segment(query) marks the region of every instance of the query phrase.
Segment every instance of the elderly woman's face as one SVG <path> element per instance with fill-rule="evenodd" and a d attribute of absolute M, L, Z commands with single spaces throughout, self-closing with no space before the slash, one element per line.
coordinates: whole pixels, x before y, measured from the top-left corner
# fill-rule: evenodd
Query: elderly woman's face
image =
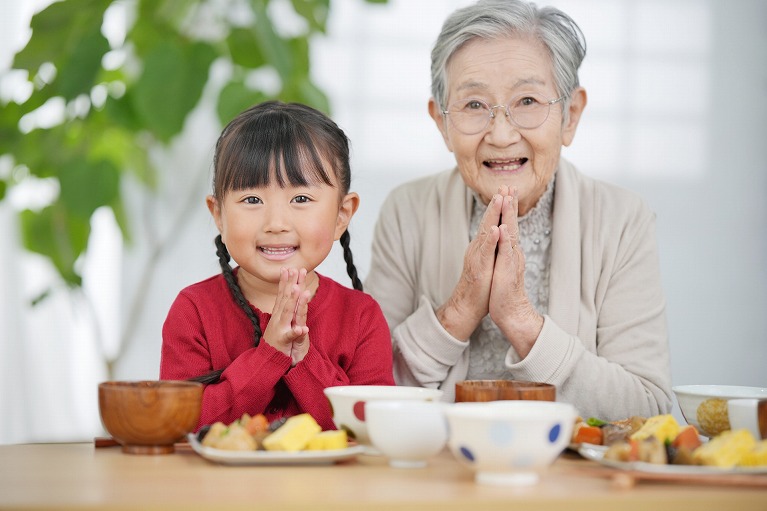
<path fill-rule="evenodd" d="M 552 105 L 547 119 L 537 128 L 525 129 L 512 124 L 504 114 L 504 108 L 495 109 L 496 116 L 484 130 L 474 135 L 467 135 L 457 130 L 447 116 L 441 114 L 439 106 L 431 100 L 430 112 L 441 131 L 449 150 L 454 153 L 460 173 L 468 186 L 478 193 L 485 204 L 502 184 L 518 189 L 520 214 L 524 214 L 533 207 L 544 192 L 558 164 L 562 145 L 569 145 L 573 137 L 582 106 L 568 122 L 563 126 L 562 102 Z M 542 43 L 529 39 L 505 38 L 493 40 L 476 39 L 468 43 L 451 57 L 447 69 L 447 106 L 458 100 L 470 98 L 481 100 L 489 106 L 508 104 L 510 99 L 524 93 L 534 93 L 548 100 L 558 99 L 550 58 Z M 581 101 L 585 106 L 585 92 Z"/>

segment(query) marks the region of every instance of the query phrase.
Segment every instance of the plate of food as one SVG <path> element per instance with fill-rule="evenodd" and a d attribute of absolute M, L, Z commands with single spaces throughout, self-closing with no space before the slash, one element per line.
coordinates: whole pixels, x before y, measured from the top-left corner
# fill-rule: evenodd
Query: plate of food
<path fill-rule="evenodd" d="M 326 450 L 282 451 L 248 450 L 228 450 L 206 447 L 199 442 L 194 434 L 188 434 L 189 444 L 194 451 L 204 458 L 217 463 L 231 465 L 296 465 L 329 464 L 354 458 L 363 452 L 363 445 L 354 445 L 340 449 Z"/>
<path fill-rule="evenodd" d="M 700 465 L 689 465 L 659 464 L 642 461 L 620 461 L 613 459 L 605 458 L 606 450 L 603 446 L 594 446 L 582 445 L 577 452 L 584 458 L 595 461 L 603 465 L 617 469 L 657 474 L 678 475 L 711 475 L 734 474 L 767 474 L 767 465 L 749 467 L 745 466 L 724 467 Z M 767 476 L 763 484 L 767 485 Z"/>
<path fill-rule="evenodd" d="M 297 465 L 328 464 L 351 459 L 364 452 L 363 446 L 349 443 L 345 431 L 321 431 L 320 427 L 309 414 L 301 414 L 280 422 L 269 424 L 261 414 L 251 417 L 246 415 L 228 425 L 220 422 L 203 428 L 197 434 L 193 433 L 188 434 L 189 445 L 197 454 L 210 461 L 230 465 Z"/>
<path fill-rule="evenodd" d="M 759 441 L 746 429 L 724 432 L 714 438 L 708 439 L 700 435 L 694 426 L 679 424 L 672 415 L 666 414 L 640 420 L 618 421 L 619 426 L 633 425 L 626 428 L 622 435 L 612 435 L 615 431 L 614 424 L 590 418 L 578 429 L 598 427 L 607 428 L 600 439 L 598 434 L 592 431 L 574 433 L 573 442 L 577 447 L 577 452 L 583 457 L 609 467 L 638 474 L 654 474 L 678 479 L 683 476 L 744 475 L 757 475 L 758 479 L 751 479 L 767 487 L 767 477 L 759 476 L 767 473 L 767 441 Z"/>

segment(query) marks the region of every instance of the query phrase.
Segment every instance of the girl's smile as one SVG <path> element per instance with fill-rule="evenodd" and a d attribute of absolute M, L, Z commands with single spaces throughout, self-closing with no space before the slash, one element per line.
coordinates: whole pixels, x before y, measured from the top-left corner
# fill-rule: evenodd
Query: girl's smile
<path fill-rule="evenodd" d="M 290 245 L 288 246 L 260 246 L 259 249 L 267 259 L 277 261 L 283 261 L 288 259 L 298 250 L 297 246 Z"/>

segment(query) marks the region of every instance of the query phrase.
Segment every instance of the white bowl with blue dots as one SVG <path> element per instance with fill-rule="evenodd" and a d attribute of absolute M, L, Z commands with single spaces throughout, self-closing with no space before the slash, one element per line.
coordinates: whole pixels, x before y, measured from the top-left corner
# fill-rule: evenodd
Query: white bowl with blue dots
<path fill-rule="evenodd" d="M 540 477 L 569 444 L 577 411 L 571 404 L 541 401 L 456 402 L 445 409 L 449 430 L 448 446 L 453 454 L 461 463 L 475 472 L 475 481 L 481 484 L 525 486 L 536 484 Z"/>

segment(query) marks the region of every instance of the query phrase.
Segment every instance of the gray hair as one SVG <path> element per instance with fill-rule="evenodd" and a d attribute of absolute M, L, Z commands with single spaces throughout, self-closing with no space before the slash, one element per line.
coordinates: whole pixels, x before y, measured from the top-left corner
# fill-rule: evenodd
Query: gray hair
<path fill-rule="evenodd" d="M 518 0 L 480 0 L 475 4 L 455 11 L 446 19 L 431 53 L 432 96 L 442 110 L 446 108 L 447 94 L 447 65 L 453 54 L 469 41 L 476 38 L 495 39 L 511 36 L 531 37 L 543 43 L 551 57 L 558 97 L 569 96 L 563 105 L 568 104 L 572 91 L 579 86 L 578 69 L 586 53 L 585 37 L 579 27 L 568 15 L 553 7 L 538 8 L 534 3 Z"/>

